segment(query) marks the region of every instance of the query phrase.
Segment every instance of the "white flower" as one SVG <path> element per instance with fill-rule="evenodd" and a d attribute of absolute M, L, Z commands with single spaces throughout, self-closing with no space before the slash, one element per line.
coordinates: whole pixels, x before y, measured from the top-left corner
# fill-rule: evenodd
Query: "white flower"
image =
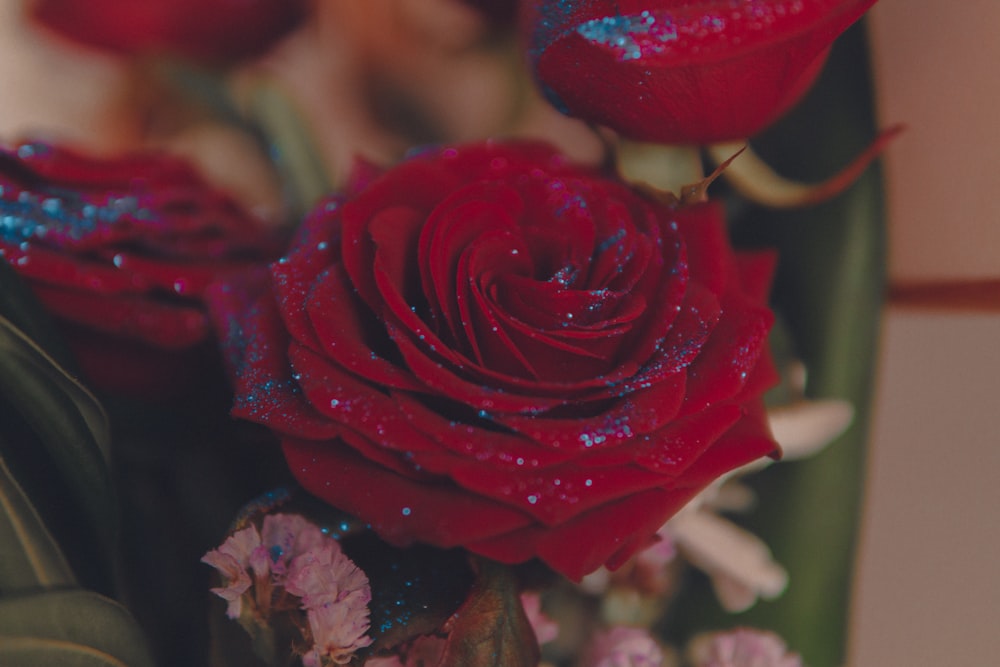
<path fill-rule="evenodd" d="M 255 527 L 251 525 L 231 535 L 220 547 L 205 554 L 201 561 L 213 567 L 221 573 L 225 586 L 217 588 L 212 588 L 211 591 L 228 602 L 227 617 L 236 619 L 240 616 L 242 609 L 242 596 L 253 585 L 247 570 L 250 565 L 252 555 L 260 545 L 260 535 Z"/>
<path fill-rule="evenodd" d="M 326 542 L 294 558 L 289 565 L 285 591 L 302 598 L 302 607 L 306 612 L 314 646 L 302 659 L 306 666 L 322 664 L 322 659 L 327 658 L 337 664 L 348 662 L 355 651 L 372 643 L 372 639 L 366 635 L 370 625 L 368 604 L 372 598 L 367 576 L 343 553 L 335 540 L 326 537 Z"/>
<path fill-rule="evenodd" d="M 349 662 L 355 651 L 371 644 L 373 640 L 366 635 L 369 625 L 367 603 L 370 599 L 370 592 L 366 589 L 351 592 L 338 600 L 326 602 L 308 610 L 307 615 L 314 643 L 313 648 L 303 658 L 303 663 L 308 667 L 312 664 L 320 665 L 324 657 L 337 664 Z"/>
<path fill-rule="evenodd" d="M 265 516 L 261 529 L 261 549 L 268 559 L 271 571 L 280 582 L 287 572 L 290 561 L 300 555 L 323 544 L 323 541 L 333 541 L 323 534 L 320 528 L 300 515 L 288 514 L 274 514 Z"/>
<path fill-rule="evenodd" d="M 229 602 L 227 616 L 240 619 L 244 597 L 250 602 L 252 614 L 240 621 L 249 621 L 251 634 L 272 632 L 280 615 L 291 619 L 291 625 L 301 632 L 302 641 L 294 641 L 292 649 L 300 654 L 303 645 L 310 647 L 301 658 L 305 667 L 322 667 L 349 662 L 357 649 L 370 645 L 373 641 L 367 634 L 370 625 L 368 604 L 371 600 L 371 591 L 367 577 L 344 553 L 336 540 L 324 534 L 317 525 L 298 515 L 273 514 L 265 516 L 260 533 L 253 524 L 233 534 L 217 549 L 209 552 L 201 559 L 221 572 L 226 586 L 211 590 Z"/>
<path fill-rule="evenodd" d="M 302 607 L 306 609 L 319 606 L 329 601 L 336 601 L 353 592 L 362 590 L 366 591 L 365 604 L 371 599 L 367 576 L 344 554 L 335 540 L 327 538 L 327 542 L 296 557 L 290 564 L 286 589 L 290 593 L 303 599 Z"/>

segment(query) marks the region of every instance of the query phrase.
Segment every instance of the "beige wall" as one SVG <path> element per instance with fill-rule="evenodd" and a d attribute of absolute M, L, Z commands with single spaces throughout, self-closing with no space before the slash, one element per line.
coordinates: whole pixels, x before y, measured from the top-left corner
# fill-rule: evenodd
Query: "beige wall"
<path fill-rule="evenodd" d="M 22 137 L 43 138 L 110 152 L 129 144 L 138 130 L 122 111 L 129 75 L 125 67 L 111 58 L 92 52 L 83 52 L 56 39 L 45 39 L 24 25 L 23 0 L 0 0 L 0 142 L 13 142 Z"/>
<path fill-rule="evenodd" d="M 887 186 L 892 217 L 891 274 L 898 279 L 954 277 L 1000 277 L 1000 52 L 1000 3 L 995 0 L 881 0 L 869 15 L 882 122 L 906 122 L 910 130 L 894 144 L 886 158 L 891 177 Z"/>
<path fill-rule="evenodd" d="M 1000 362 L 1000 286 L 979 300 L 980 312 L 948 309 L 945 302 L 916 308 L 889 306 L 885 322 L 865 515 L 854 602 L 851 653 L 851 667 L 940 667 L 944 665 L 990 665 L 1000 663 Z M 890 150 L 887 159 L 892 279 L 897 283 L 1000 278 L 1000 42 L 1000 3 L 995 0 L 882 0 L 870 14 L 881 123 L 905 121 L 911 128 Z"/>

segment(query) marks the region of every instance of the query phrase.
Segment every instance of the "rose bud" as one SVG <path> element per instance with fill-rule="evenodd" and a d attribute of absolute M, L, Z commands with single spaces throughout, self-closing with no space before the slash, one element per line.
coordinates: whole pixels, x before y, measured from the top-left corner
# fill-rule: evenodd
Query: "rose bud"
<path fill-rule="evenodd" d="M 280 253 L 283 246 L 230 198 L 209 188 L 187 163 L 163 154 L 142 154 L 112 160 L 92 159 L 61 148 L 26 143 L 11 151 L 0 151 L 0 259 L 11 264 L 64 331 L 88 382 L 96 388 L 158 398 L 172 394 L 204 369 L 204 358 L 218 358 L 203 297 L 209 284 L 262 267 Z"/>
<path fill-rule="evenodd" d="M 874 5 L 874 0 L 600 0 L 573 2 L 552 0 L 524 0 L 523 25 L 535 74 L 549 100 L 564 113 L 609 127 L 635 140 L 675 144 L 702 144 L 745 138 L 765 128 L 793 105 L 815 80 L 836 37 Z"/>
<path fill-rule="evenodd" d="M 310 213 L 290 254 L 272 266 L 272 282 L 236 328 L 245 335 L 233 414 L 268 426 L 281 437 L 290 470 L 308 491 L 363 520 L 392 543 L 424 542 L 447 548 L 458 546 L 509 564 L 536 558 L 575 579 L 606 563 L 613 567 L 647 544 L 666 519 L 720 474 L 775 451 L 760 396 L 775 378 L 765 340 L 773 316 L 764 303 L 774 256 L 734 253 L 727 240 L 720 206 L 670 207 L 597 170 L 572 165 L 546 145 L 489 143 L 433 151 L 408 159 L 342 202 L 330 200 Z"/>
<path fill-rule="evenodd" d="M 274 42 L 300 23 L 307 13 L 306 0 L 128 0 L 38 0 L 32 8 L 33 17 L 44 26 L 76 42 L 122 54 L 140 54 L 163 53 L 212 62 L 239 60 L 261 54 Z"/>

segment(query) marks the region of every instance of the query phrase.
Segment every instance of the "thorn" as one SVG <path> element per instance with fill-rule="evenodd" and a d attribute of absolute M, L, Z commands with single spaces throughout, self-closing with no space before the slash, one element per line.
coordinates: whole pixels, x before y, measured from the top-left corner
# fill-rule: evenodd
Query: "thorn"
<path fill-rule="evenodd" d="M 711 174 L 697 183 L 683 186 L 681 189 L 679 200 L 682 204 L 690 204 L 704 202 L 708 200 L 707 190 L 710 185 L 728 169 L 735 159 L 748 150 L 749 145 L 745 143 L 740 147 L 727 158 L 721 162 Z M 728 146 L 732 149 L 732 144 Z"/>
<path fill-rule="evenodd" d="M 786 178 L 778 174 L 755 153 L 751 150 L 747 151 L 746 158 L 724 172 L 727 180 L 740 193 L 756 203 L 775 208 L 792 208 L 813 205 L 830 199 L 844 191 L 857 180 L 864 171 L 905 128 L 904 124 L 896 124 L 880 132 L 873 142 L 848 165 L 835 175 L 819 183 L 813 184 L 803 183 Z M 723 159 L 732 152 L 738 144 L 732 143 L 710 145 L 708 152 L 713 161 L 722 161 L 721 166 L 728 165 L 733 157 Z"/>

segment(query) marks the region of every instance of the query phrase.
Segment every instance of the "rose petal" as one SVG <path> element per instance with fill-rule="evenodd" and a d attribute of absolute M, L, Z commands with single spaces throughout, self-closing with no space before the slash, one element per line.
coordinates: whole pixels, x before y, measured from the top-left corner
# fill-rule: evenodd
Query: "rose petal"
<path fill-rule="evenodd" d="M 301 388 L 310 404 L 334 423 L 339 424 L 388 449 L 396 451 L 418 451 L 436 448 L 436 444 L 411 427 L 392 397 L 383 390 L 359 380 L 322 356 L 293 341 L 289 347 L 289 359 L 297 374 L 297 386 Z"/>
<path fill-rule="evenodd" d="M 688 392 L 682 414 L 689 414 L 709 405 L 735 396 L 744 386 L 762 354 L 765 347 L 768 331 L 773 321 L 773 315 L 769 310 L 733 295 L 722 303 L 722 310 L 725 315 L 718 323 L 699 354 L 689 366 L 689 379 Z"/>
<path fill-rule="evenodd" d="M 463 341 L 462 333 L 465 328 L 459 304 L 455 298 L 465 277 L 458 269 L 461 257 L 473 243 L 479 244 L 478 238 L 486 232 L 494 234 L 512 230 L 522 207 L 521 199 L 511 187 L 488 182 L 474 184 L 461 188 L 438 203 L 433 214 L 428 218 L 421 231 L 419 260 L 426 297 L 432 305 L 432 312 L 441 313 L 449 328 L 452 342 Z"/>
<path fill-rule="evenodd" d="M 44 285 L 35 285 L 34 292 L 41 301 L 55 316 L 95 330 L 135 339 L 156 347 L 167 349 L 184 349 L 205 341 L 210 330 L 207 316 L 203 310 L 190 304 L 174 304 L 152 301 L 142 296 L 117 295 L 112 297 L 79 290 L 57 288 Z"/>
<path fill-rule="evenodd" d="M 506 563 L 518 563 L 537 556 L 555 570 L 576 581 L 613 558 L 618 565 L 645 544 L 645 540 L 638 542 L 634 536 L 653 534 L 664 521 L 689 501 L 696 491 L 690 489 L 670 490 L 655 489 L 639 493 L 621 501 L 591 510 L 555 528 L 531 525 L 501 535 L 467 544 L 466 548 L 475 553 Z"/>
<path fill-rule="evenodd" d="M 498 425 L 484 417 L 476 423 L 450 418 L 438 400 L 435 411 L 415 399 L 398 393 L 394 398 L 415 428 L 442 445 L 443 449 L 435 462 L 430 457 L 436 452 L 420 452 L 413 455 L 413 463 L 443 474 L 449 474 L 456 465 L 464 465 L 470 462 L 497 472 L 501 470 L 533 469 L 549 467 L 569 460 L 574 453 L 548 447 L 541 443 L 514 433 L 507 433 Z M 466 406 L 457 406 L 457 413 Z"/>
<path fill-rule="evenodd" d="M 292 376 L 292 370 L 287 355 L 289 340 L 273 298 L 267 294 L 258 299 L 253 308 L 246 313 L 241 329 L 244 337 L 241 365 L 237 370 L 235 389 L 235 400 L 232 415 L 270 426 L 280 433 L 300 437 L 326 440 L 333 438 L 342 430 L 339 425 L 326 419 L 305 400 Z"/>
<path fill-rule="evenodd" d="M 489 538 L 531 524 L 530 517 L 494 501 L 468 493 L 449 483 L 432 484 L 411 480 L 361 457 L 347 448 L 330 448 L 318 443 L 300 440 L 287 440 L 282 444 L 289 467 L 306 490 L 345 512 L 364 517 L 383 538 L 395 544 L 406 545 L 419 540 L 447 548 L 461 545 L 471 538 L 476 540 Z"/>
<path fill-rule="evenodd" d="M 356 295 L 350 290 L 341 266 L 337 265 L 329 268 L 316 278 L 302 310 L 307 317 L 316 337 L 309 336 L 306 341 L 317 340 L 318 344 L 317 351 L 323 351 L 344 368 L 366 380 L 383 384 L 387 387 L 418 391 L 424 386 L 403 367 L 379 355 L 376 351 L 390 349 L 394 346 L 387 336 L 378 342 L 377 335 L 379 324 L 366 317 L 365 307 L 358 303 Z"/>
<path fill-rule="evenodd" d="M 320 203 L 306 219 L 300 228 L 296 243 L 286 256 L 271 266 L 275 293 L 281 308 L 281 313 L 290 334 L 301 342 L 319 349 L 320 344 L 316 337 L 305 306 L 312 284 L 318 275 L 339 256 L 339 240 L 338 225 L 341 202 L 335 198 Z"/>
<path fill-rule="evenodd" d="M 536 471 L 509 471 L 501 476 L 492 470 L 470 465 L 455 468 L 452 477 L 459 486 L 481 495 L 513 506 L 529 514 L 537 521 L 546 526 L 561 526 L 573 518 L 596 507 L 624 499 L 642 491 L 662 487 L 663 479 L 660 475 L 641 468 L 630 466 L 595 468 L 581 468 L 568 464 L 555 469 Z"/>
<path fill-rule="evenodd" d="M 574 410 L 577 414 L 564 418 L 547 418 L 538 416 L 506 415 L 496 416 L 499 422 L 548 447 L 580 453 L 613 447 L 628 442 L 637 437 L 654 432 L 676 415 L 682 404 L 685 392 L 685 377 L 681 372 L 668 379 L 662 379 L 645 390 L 628 394 L 610 403 L 605 402 L 590 409 L 600 411 L 597 415 L 586 414 L 587 405 L 580 405 Z"/>
<path fill-rule="evenodd" d="M 167 382 L 167 378 L 196 377 L 196 369 L 161 372 L 165 362 L 199 364 L 198 371 L 216 367 L 201 351 L 213 349 L 207 312 L 210 284 L 240 281 L 276 255 L 280 240 L 271 232 L 263 229 L 229 197 L 209 187 L 189 163 L 160 153 L 141 153 L 108 159 L 89 157 L 62 148 L 38 144 L 22 144 L 11 150 L 0 150 L 0 251 L 57 318 L 85 373 L 85 380 L 100 389 L 129 393 L 159 401 L 172 397 L 170 391 L 150 392 L 159 376 L 178 393 L 198 389 Z M 141 358 L 142 351 L 160 359 L 157 375 Z M 187 360 L 173 351 L 199 349 Z M 134 392 L 123 381 L 135 378 Z M 108 336 L 104 346 L 94 333 Z M 121 349 L 120 359 L 110 352 Z"/>

